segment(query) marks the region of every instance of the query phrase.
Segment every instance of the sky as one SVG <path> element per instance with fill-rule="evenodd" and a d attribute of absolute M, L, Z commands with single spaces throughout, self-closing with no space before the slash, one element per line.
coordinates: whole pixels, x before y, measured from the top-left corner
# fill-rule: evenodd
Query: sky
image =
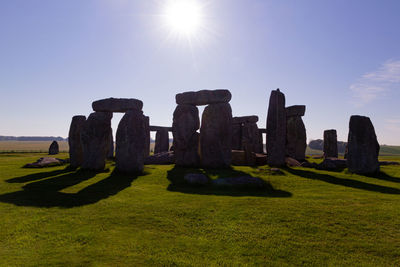
<path fill-rule="evenodd" d="M 339 140 L 347 140 L 350 115 L 364 115 L 372 119 L 380 144 L 400 145 L 400 1 L 396 0 L 325 0 L 208 0 L 198 1 L 202 13 L 199 27 L 190 34 L 177 33 L 166 21 L 165 12 L 174 0 L 71 0 L 65 1 L 43 0 L 0 0 L 0 135 L 31 136 L 67 136 L 72 115 L 88 115 L 92 112 L 91 103 L 96 100 L 109 97 L 137 98 L 144 102 L 144 113 L 149 116 L 151 125 L 171 126 L 176 93 L 206 89 L 229 89 L 232 94 L 231 104 L 234 116 L 259 115 L 259 128 L 265 128 L 270 91 L 279 88 L 286 95 L 286 105 L 307 105 L 304 118 L 308 140 L 322 138 L 325 129 L 337 129 Z M 115 114 L 112 123 L 115 131 L 122 114 Z"/>

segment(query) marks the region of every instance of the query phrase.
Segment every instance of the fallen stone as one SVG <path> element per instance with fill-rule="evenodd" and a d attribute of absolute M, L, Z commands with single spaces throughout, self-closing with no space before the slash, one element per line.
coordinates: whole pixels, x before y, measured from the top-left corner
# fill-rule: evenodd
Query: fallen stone
<path fill-rule="evenodd" d="M 72 119 L 69 131 L 68 140 L 69 147 L 70 165 L 72 168 L 76 168 L 80 167 L 83 161 L 83 149 L 81 141 L 81 132 L 84 124 L 86 120 L 86 116 L 74 116 Z"/>
<path fill-rule="evenodd" d="M 315 168 L 319 165 L 316 163 L 311 163 L 307 161 L 305 161 L 301 163 L 301 167 L 308 168 Z"/>
<path fill-rule="evenodd" d="M 378 159 L 380 147 L 376 135 L 375 130 L 370 118 L 362 116 L 351 116 L 349 125 L 348 146 L 347 162 L 349 171 L 353 173 L 362 174 L 374 174 L 379 172 L 380 168 Z"/>
<path fill-rule="evenodd" d="M 297 116 L 301 117 L 305 115 L 306 107 L 305 105 L 293 105 L 295 106 L 290 106 L 286 108 L 286 116 L 288 117 L 292 117 Z"/>
<path fill-rule="evenodd" d="M 317 165 L 315 168 L 320 170 L 324 170 L 333 171 L 342 170 L 346 168 L 347 166 L 347 162 L 345 159 L 331 158 L 325 158 L 323 162 Z"/>
<path fill-rule="evenodd" d="M 234 124 L 251 123 L 257 123 L 259 119 L 258 116 L 254 115 L 250 116 L 248 116 L 234 117 L 232 119 L 232 123 Z"/>
<path fill-rule="evenodd" d="M 106 98 L 108 99 L 97 100 L 92 103 L 92 107 L 94 111 L 103 112 L 117 112 L 124 113 L 128 111 L 133 109 L 138 110 L 142 110 L 143 106 L 143 102 L 141 100 L 130 98 L 131 99 L 125 98 Z"/>
<path fill-rule="evenodd" d="M 256 188 L 261 189 L 266 187 L 267 185 L 264 180 L 261 179 L 256 177 L 248 176 L 239 176 L 241 177 L 220 178 L 213 180 L 212 181 L 213 186 L 220 187 L 225 187 L 244 188 Z"/>
<path fill-rule="evenodd" d="M 197 185 L 204 186 L 209 184 L 210 183 L 210 179 L 205 175 L 203 174 L 193 173 L 189 173 L 184 176 L 184 180 L 187 181 L 185 182 L 191 185 Z"/>
<path fill-rule="evenodd" d="M 69 162 L 66 160 L 56 158 L 48 157 L 44 157 L 39 159 L 35 162 L 24 165 L 24 168 L 42 168 L 47 167 L 60 166 L 65 164 Z"/>
<path fill-rule="evenodd" d="M 164 152 L 152 155 L 145 158 L 144 163 L 146 165 L 165 165 L 174 164 L 175 162 L 175 157 L 174 152 L 170 152 Z"/>
<path fill-rule="evenodd" d="M 196 106 L 212 104 L 223 103 L 228 103 L 231 99 L 232 96 L 229 90 L 221 89 L 217 90 L 203 90 L 195 92 L 187 92 L 181 93 L 176 95 L 176 103 L 179 105 L 196 105 Z"/>
<path fill-rule="evenodd" d="M 49 150 L 48 154 L 51 155 L 55 155 L 59 153 L 59 146 L 57 141 L 53 141 L 50 146 L 49 149 Z"/>
<path fill-rule="evenodd" d="M 295 159 L 294 159 L 290 157 L 286 157 L 285 160 L 285 161 L 287 165 L 287 166 L 292 167 L 300 167 L 301 165 L 301 163 Z"/>
<path fill-rule="evenodd" d="M 268 164 L 275 167 L 284 166 L 285 164 L 286 148 L 286 120 L 285 99 L 285 95 L 277 89 L 272 91 L 270 96 L 268 112 L 267 121 L 267 156 Z"/>

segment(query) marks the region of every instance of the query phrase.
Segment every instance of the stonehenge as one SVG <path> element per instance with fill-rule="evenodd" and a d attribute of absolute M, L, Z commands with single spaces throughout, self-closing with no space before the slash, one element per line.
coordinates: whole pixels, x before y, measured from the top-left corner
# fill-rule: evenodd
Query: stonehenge
<path fill-rule="evenodd" d="M 135 99 L 112 98 L 111 98 L 107 98 L 109 99 L 104 99 L 95 101 L 92 103 L 92 107 L 94 111 L 99 112 L 117 112 L 124 113 L 128 111 L 133 109 L 136 110 L 142 110 L 143 106 L 143 102 L 139 100 Z"/>
<path fill-rule="evenodd" d="M 75 116 L 73 117 L 71 122 L 70 127 L 68 138 L 69 150 L 70 162 L 70 166 L 73 168 L 77 168 L 82 165 L 83 159 L 83 150 L 81 140 L 81 134 L 83 126 L 86 120 L 85 116 L 79 115 L 81 116 Z"/>
<path fill-rule="evenodd" d="M 336 130 L 332 129 L 333 130 L 325 130 L 324 133 L 324 138 L 323 147 L 324 157 L 327 158 L 337 158 L 338 156 L 338 149 L 337 134 Z"/>

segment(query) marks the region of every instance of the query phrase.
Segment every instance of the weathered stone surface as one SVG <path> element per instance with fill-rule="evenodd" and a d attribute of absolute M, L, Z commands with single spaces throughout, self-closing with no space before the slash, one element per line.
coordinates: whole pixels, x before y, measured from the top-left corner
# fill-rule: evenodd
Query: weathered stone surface
<path fill-rule="evenodd" d="M 45 157 L 41 158 L 35 162 L 24 165 L 24 168 L 42 168 L 47 167 L 60 166 L 66 164 L 68 161 L 61 159 L 49 157 Z"/>
<path fill-rule="evenodd" d="M 150 125 L 149 130 L 151 131 L 155 131 L 166 130 L 170 132 L 172 132 L 172 127 L 156 126 Z"/>
<path fill-rule="evenodd" d="M 337 134 L 336 130 L 331 129 L 333 130 L 328 130 L 324 131 L 324 140 L 323 145 L 324 157 L 327 158 L 337 158 L 338 156 L 337 136 Z"/>
<path fill-rule="evenodd" d="M 199 185 L 203 186 L 209 184 L 210 182 L 210 180 L 206 175 L 197 173 L 189 173 L 184 176 L 184 179 L 188 184 L 193 185 Z"/>
<path fill-rule="evenodd" d="M 203 167 L 215 168 L 222 167 L 226 167 L 230 166 L 231 162 L 232 138 L 232 112 L 230 104 L 226 103 L 220 104 L 211 104 L 206 107 L 202 115 L 202 120 L 200 132 L 200 151 L 201 163 Z"/>
<path fill-rule="evenodd" d="M 258 127 L 256 123 L 244 123 L 242 126 L 242 149 L 246 150 L 245 149 L 244 143 L 246 143 L 248 148 L 251 152 L 261 153 L 260 148 L 260 133 Z"/>
<path fill-rule="evenodd" d="M 379 172 L 380 168 L 378 158 L 380 147 L 378 143 L 374 127 L 370 119 L 370 118 L 362 116 L 351 116 L 349 125 L 348 146 L 347 162 L 349 171 L 354 173 L 361 174 L 373 174 Z"/>
<path fill-rule="evenodd" d="M 164 129 L 162 129 L 156 132 L 155 146 L 154 151 L 155 154 L 169 151 L 169 137 L 168 130 Z"/>
<path fill-rule="evenodd" d="M 285 161 L 287 165 L 287 166 L 292 167 L 297 167 L 301 166 L 301 163 L 295 159 L 290 157 L 286 157 L 285 160 Z"/>
<path fill-rule="evenodd" d="M 110 139 L 111 125 L 112 113 L 108 112 L 95 112 L 90 114 L 88 118 L 85 122 L 82 128 L 81 133 L 81 139 L 83 151 L 83 158 L 82 167 L 83 169 L 98 170 L 103 170 L 105 166 L 105 162 L 110 145 Z"/>
<path fill-rule="evenodd" d="M 147 118 L 144 116 L 142 111 L 136 110 L 131 110 L 125 113 L 118 126 L 116 137 L 116 167 L 118 171 L 126 173 L 139 173 L 143 171 L 145 148 L 146 144 L 147 126 Z"/>
<path fill-rule="evenodd" d="M 290 157 L 296 159 L 297 161 L 301 161 L 305 159 L 305 155 L 307 144 L 306 129 L 302 119 L 300 116 L 293 116 L 287 118 L 286 141 L 286 154 Z"/>
<path fill-rule="evenodd" d="M 300 117 L 305 115 L 306 107 L 305 105 L 293 105 L 295 106 L 290 106 L 286 108 L 286 116 L 289 117 L 296 116 L 300 116 Z"/>
<path fill-rule="evenodd" d="M 267 154 L 268 164 L 271 166 L 285 166 L 286 144 L 286 120 L 285 99 L 285 95 L 277 89 L 272 91 L 270 96 L 268 112 L 267 121 Z"/>
<path fill-rule="evenodd" d="M 144 163 L 146 165 L 163 165 L 174 164 L 175 162 L 175 157 L 174 152 L 164 152 L 156 154 L 146 157 Z"/>
<path fill-rule="evenodd" d="M 146 134 L 145 143 L 144 156 L 145 158 L 149 156 L 150 154 L 150 145 L 151 141 L 150 132 L 150 120 L 149 116 L 144 116 L 145 122 L 145 136 Z"/>
<path fill-rule="evenodd" d="M 242 150 L 242 124 L 233 124 L 232 127 L 232 149 L 235 150 Z"/>
<path fill-rule="evenodd" d="M 69 147 L 70 165 L 73 168 L 77 168 L 81 166 L 83 161 L 83 149 L 81 141 L 81 133 L 84 123 L 85 125 L 86 117 L 84 116 L 74 116 L 72 119 L 70 126 L 68 138 Z"/>
<path fill-rule="evenodd" d="M 109 145 L 110 143 L 109 149 L 107 154 L 107 158 L 110 159 L 112 159 L 114 156 L 114 140 L 112 131 L 111 129 L 110 135 L 109 139 L 110 137 Z"/>
<path fill-rule="evenodd" d="M 257 123 L 259 119 L 258 116 L 254 115 L 250 116 L 247 116 L 235 117 L 234 116 L 232 120 L 233 124 L 251 123 Z"/>
<path fill-rule="evenodd" d="M 199 112 L 197 107 L 190 105 L 178 105 L 175 110 L 173 116 L 173 144 L 176 160 L 176 166 L 199 166 L 199 156 L 198 152 L 199 144 L 199 133 L 196 131 L 200 128 Z"/>
<path fill-rule="evenodd" d="M 195 92 L 187 92 L 181 93 L 176 95 L 176 103 L 179 105 L 184 105 L 184 104 L 200 106 L 200 105 L 204 105 L 222 103 L 228 103 L 231 99 L 232 96 L 229 90 L 224 89 L 220 89 L 218 90 L 203 90 Z"/>
<path fill-rule="evenodd" d="M 138 110 L 142 110 L 143 106 L 143 102 L 141 100 L 130 98 L 131 99 L 125 98 L 106 98 L 108 99 L 97 100 L 92 103 L 92 107 L 94 111 L 103 112 L 120 112 L 124 113 L 128 111 L 133 109 Z"/>
<path fill-rule="evenodd" d="M 53 141 L 49 147 L 49 151 L 48 154 L 51 155 L 55 155 L 59 153 L 59 146 L 57 141 Z"/>

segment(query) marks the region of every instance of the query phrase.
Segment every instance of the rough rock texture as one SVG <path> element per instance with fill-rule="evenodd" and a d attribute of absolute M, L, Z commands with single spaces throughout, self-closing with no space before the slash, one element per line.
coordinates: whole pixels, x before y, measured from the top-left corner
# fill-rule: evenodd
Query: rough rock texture
<path fill-rule="evenodd" d="M 252 152 L 261 153 L 260 146 L 260 133 L 258 127 L 256 123 L 244 123 L 242 127 L 242 149 L 246 149 L 245 148 L 244 144 L 246 143 L 248 147 L 248 149 Z"/>
<path fill-rule="evenodd" d="M 378 143 L 374 127 L 371 121 L 368 117 L 360 116 L 351 116 L 349 125 L 348 146 L 347 162 L 349 171 L 354 173 L 361 174 L 372 174 L 376 173 L 380 170 L 378 158 L 380 147 Z"/>
<path fill-rule="evenodd" d="M 110 136 L 110 142 L 109 140 L 110 144 L 109 149 L 107 154 L 107 158 L 110 159 L 112 159 L 114 156 L 114 140 L 112 132 L 112 131 L 111 129 Z"/>
<path fill-rule="evenodd" d="M 59 153 L 59 146 L 57 141 L 53 141 L 49 147 L 48 155 L 49 154 L 50 155 L 55 155 Z"/>
<path fill-rule="evenodd" d="M 173 164 L 175 163 L 175 159 L 174 152 L 162 152 L 164 153 L 160 153 L 149 156 L 146 159 L 145 157 L 144 164 L 146 165 L 150 164 L 151 165 L 160 165 Z"/>
<path fill-rule="evenodd" d="M 156 126 L 151 125 L 149 128 L 150 131 L 155 131 L 166 130 L 170 132 L 172 132 L 172 127 Z"/>
<path fill-rule="evenodd" d="M 150 144 L 151 140 L 150 133 L 150 120 L 149 116 L 144 116 L 145 122 L 145 136 L 146 134 L 145 143 L 144 156 L 145 158 L 149 156 L 150 154 Z"/>
<path fill-rule="evenodd" d="M 230 104 L 226 103 L 214 104 L 209 105 L 205 108 L 202 116 L 202 120 L 200 132 L 200 151 L 201 163 L 203 167 L 215 168 L 222 167 L 226 167 L 230 166 L 231 162 L 232 138 L 232 112 Z"/>
<path fill-rule="evenodd" d="M 72 168 L 76 168 L 80 167 L 83 161 L 83 150 L 81 140 L 81 133 L 84 123 L 85 125 L 86 117 L 84 116 L 74 116 L 72 119 L 70 126 L 68 138 L 69 147 L 70 165 Z"/>
<path fill-rule="evenodd" d="M 229 90 L 221 89 L 217 90 L 203 90 L 195 92 L 187 92 L 181 93 L 176 95 L 176 103 L 179 105 L 187 104 L 190 105 L 204 105 L 220 103 L 227 103 L 231 100 L 232 96 Z"/>
<path fill-rule="evenodd" d="M 301 117 L 305 115 L 306 107 L 305 105 L 293 105 L 295 106 L 290 106 L 286 108 L 286 116 L 288 117 L 299 116 Z"/>
<path fill-rule="evenodd" d="M 42 158 L 41 158 L 35 162 L 24 165 L 24 168 L 41 168 L 48 167 L 59 166 L 63 165 L 68 162 L 68 161 L 61 159 L 49 157 L 44 157 Z"/>
<path fill-rule="evenodd" d="M 199 156 L 198 152 L 199 144 L 199 134 L 197 131 L 200 125 L 199 114 L 198 108 L 196 106 L 188 105 L 178 105 L 175 110 L 173 114 L 173 144 L 176 160 L 176 166 L 199 166 Z"/>
<path fill-rule="evenodd" d="M 268 164 L 271 166 L 285 166 L 286 144 L 286 118 L 285 99 L 285 95 L 277 89 L 272 91 L 270 96 L 268 112 L 267 121 L 267 154 Z"/>
<path fill-rule="evenodd" d="M 290 157 L 296 159 L 297 161 L 301 161 L 305 159 L 305 155 L 307 144 L 306 129 L 302 119 L 300 116 L 293 116 L 287 118 L 286 141 L 286 154 Z"/>
<path fill-rule="evenodd" d="M 242 150 L 242 124 L 233 124 L 232 127 L 232 149 L 235 150 Z"/>
<path fill-rule="evenodd" d="M 335 130 L 331 129 L 333 130 L 328 130 L 324 131 L 324 140 L 323 145 L 324 157 L 327 158 L 337 158 L 338 156 L 337 134 L 336 130 Z"/>
<path fill-rule="evenodd" d="M 169 150 L 169 139 L 168 130 L 164 129 L 162 129 L 156 132 L 155 146 L 154 151 L 155 154 L 166 152 Z"/>
<path fill-rule="evenodd" d="M 295 159 L 290 157 L 286 157 L 285 159 L 287 166 L 292 167 L 297 167 L 301 166 L 301 163 Z"/>
<path fill-rule="evenodd" d="M 197 173 L 189 173 L 184 176 L 184 179 L 188 184 L 193 185 L 201 185 L 203 186 L 209 184 L 210 180 L 206 175 Z"/>
<path fill-rule="evenodd" d="M 112 113 L 108 112 L 95 112 L 90 114 L 88 118 L 85 122 L 82 128 L 81 133 L 81 139 L 83 151 L 83 158 L 82 167 L 83 169 L 98 170 L 103 170 L 105 166 L 105 162 L 110 145 L 110 139 L 111 125 Z"/>
<path fill-rule="evenodd" d="M 108 99 L 97 100 L 92 103 L 92 107 L 94 111 L 103 112 L 121 112 L 123 113 L 129 110 L 135 109 L 136 110 L 142 110 L 143 106 L 143 102 L 142 101 L 137 99 L 117 98 L 106 98 Z"/>
<path fill-rule="evenodd" d="M 235 124 L 250 123 L 257 123 L 259 119 L 258 116 L 254 115 L 250 115 L 252 116 L 245 116 L 237 117 L 233 117 L 232 121 L 234 125 Z"/>
<path fill-rule="evenodd" d="M 131 110 L 125 113 L 118 126 L 116 137 L 116 169 L 121 172 L 128 173 L 139 173 L 143 171 L 145 148 L 146 144 L 147 126 L 147 120 L 142 111 L 136 110 Z"/>
<path fill-rule="evenodd" d="M 231 160 L 232 165 L 243 166 L 247 166 L 251 165 L 248 163 L 248 155 L 246 155 L 246 152 L 242 150 L 232 150 L 232 162 Z M 266 165 L 267 163 L 266 155 L 256 153 L 252 153 L 255 160 L 255 165 L 259 166 Z"/>

